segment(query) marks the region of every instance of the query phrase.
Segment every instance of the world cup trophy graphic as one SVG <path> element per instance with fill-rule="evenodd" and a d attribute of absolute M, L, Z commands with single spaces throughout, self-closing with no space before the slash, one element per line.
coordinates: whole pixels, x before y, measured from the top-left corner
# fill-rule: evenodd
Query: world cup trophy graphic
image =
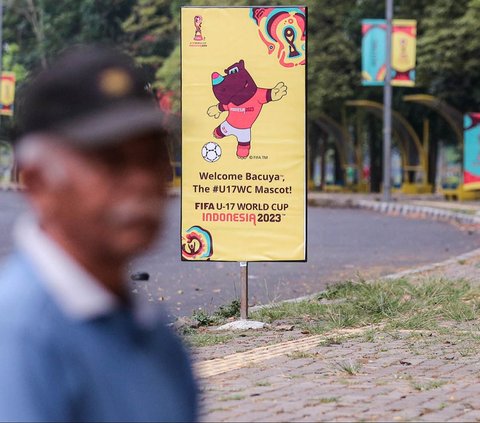
<path fill-rule="evenodd" d="M 201 27 L 203 19 L 202 16 L 197 15 L 194 18 L 195 33 L 194 38 L 195 41 L 203 41 L 203 39 Z"/>

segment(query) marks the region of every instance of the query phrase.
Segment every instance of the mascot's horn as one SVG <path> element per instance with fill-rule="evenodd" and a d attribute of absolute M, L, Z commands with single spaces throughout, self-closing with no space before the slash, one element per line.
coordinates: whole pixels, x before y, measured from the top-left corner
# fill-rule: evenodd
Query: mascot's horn
<path fill-rule="evenodd" d="M 224 77 L 219 74 L 220 73 L 214 72 L 211 76 L 213 85 L 217 85 L 224 81 Z"/>

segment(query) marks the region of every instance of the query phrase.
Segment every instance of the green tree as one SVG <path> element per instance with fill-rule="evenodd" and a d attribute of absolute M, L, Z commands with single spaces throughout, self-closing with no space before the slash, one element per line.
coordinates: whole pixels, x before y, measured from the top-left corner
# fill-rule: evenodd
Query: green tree
<path fill-rule="evenodd" d="M 8 44 L 17 44 L 19 48 L 16 58 L 27 70 L 31 70 L 39 66 L 46 67 L 50 58 L 56 55 L 65 48 L 71 45 L 84 42 L 101 42 L 116 43 L 120 42 L 124 34 L 121 24 L 130 13 L 134 0 L 110 0 L 109 3 L 96 0 L 16 0 L 7 3 L 5 9 L 4 32 L 4 41 Z"/>
<path fill-rule="evenodd" d="M 426 9 L 426 16 L 422 23 L 424 30 L 418 41 L 418 84 L 426 88 L 428 92 L 441 98 L 463 111 L 478 109 L 480 98 L 480 39 L 478 33 L 478 24 L 480 17 L 480 0 L 458 0 L 454 2 L 447 0 L 437 0 Z"/>
<path fill-rule="evenodd" d="M 171 55 L 179 41 L 179 32 L 180 28 L 179 23 L 180 7 L 183 2 L 176 0 L 172 1 L 166 0 L 137 0 L 133 6 L 130 14 L 127 19 L 123 22 L 122 27 L 126 35 L 125 47 L 148 72 L 152 81 L 155 82 L 155 74 L 163 65 L 165 58 Z M 159 85 L 154 83 L 154 86 Z"/>
<path fill-rule="evenodd" d="M 359 61 L 360 54 L 355 44 L 355 39 L 349 31 L 351 24 L 349 14 L 352 8 L 350 2 L 334 2 L 326 0 L 308 2 L 309 9 L 308 46 L 308 76 L 309 90 L 308 104 L 310 118 L 314 119 L 319 112 L 324 112 L 339 120 L 342 106 L 344 101 L 353 97 L 360 80 L 360 71 L 357 65 Z M 359 32 L 358 23 L 354 31 Z"/>
<path fill-rule="evenodd" d="M 2 62 L 2 71 L 14 72 L 16 77 L 16 83 L 18 84 L 23 82 L 26 78 L 28 74 L 27 70 L 23 65 L 18 62 L 19 46 L 16 44 L 13 43 L 4 45 L 3 49 Z"/>

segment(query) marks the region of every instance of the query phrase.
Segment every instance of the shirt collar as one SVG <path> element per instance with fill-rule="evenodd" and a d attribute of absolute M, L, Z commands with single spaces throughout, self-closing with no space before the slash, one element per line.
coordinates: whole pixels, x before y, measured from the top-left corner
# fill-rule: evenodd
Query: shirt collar
<path fill-rule="evenodd" d="M 115 296 L 107 290 L 90 274 L 82 267 L 45 233 L 41 229 L 38 224 L 32 216 L 24 216 L 16 223 L 14 231 L 14 239 L 20 251 L 27 255 L 38 271 L 40 281 L 65 313 L 74 319 L 85 320 L 92 319 L 110 313 L 119 307 L 119 302 Z"/>

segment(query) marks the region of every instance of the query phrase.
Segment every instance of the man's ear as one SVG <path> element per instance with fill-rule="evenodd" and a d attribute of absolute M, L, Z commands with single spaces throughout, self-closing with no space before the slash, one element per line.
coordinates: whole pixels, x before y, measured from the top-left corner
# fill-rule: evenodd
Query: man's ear
<path fill-rule="evenodd" d="M 42 195 L 48 193 L 58 193 L 58 189 L 63 189 L 67 180 L 66 175 L 66 170 L 64 165 L 58 161 L 46 162 L 41 162 L 39 161 L 27 163 L 23 166 L 21 166 L 21 178 L 30 197 Z"/>
<path fill-rule="evenodd" d="M 40 165 L 29 163 L 20 169 L 21 180 L 26 190 L 26 196 L 29 202 L 35 211 L 40 221 L 44 220 L 45 216 L 49 214 L 49 202 L 48 200 L 49 196 L 48 192 L 49 190 L 48 181 Z"/>
<path fill-rule="evenodd" d="M 46 180 L 44 173 L 40 167 L 32 164 L 27 165 L 22 167 L 20 171 L 21 179 L 23 183 L 29 194 L 34 194 L 41 190 L 45 188 Z"/>
<path fill-rule="evenodd" d="M 63 199 L 67 189 L 65 179 L 60 179 L 54 175 L 55 169 L 47 168 L 47 163 L 28 163 L 21 169 L 22 180 L 26 189 L 26 196 L 30 204 L 34 210 L 39 220 L 42 224 L 55 219 L 58 211 L 58 206 Z"/>

